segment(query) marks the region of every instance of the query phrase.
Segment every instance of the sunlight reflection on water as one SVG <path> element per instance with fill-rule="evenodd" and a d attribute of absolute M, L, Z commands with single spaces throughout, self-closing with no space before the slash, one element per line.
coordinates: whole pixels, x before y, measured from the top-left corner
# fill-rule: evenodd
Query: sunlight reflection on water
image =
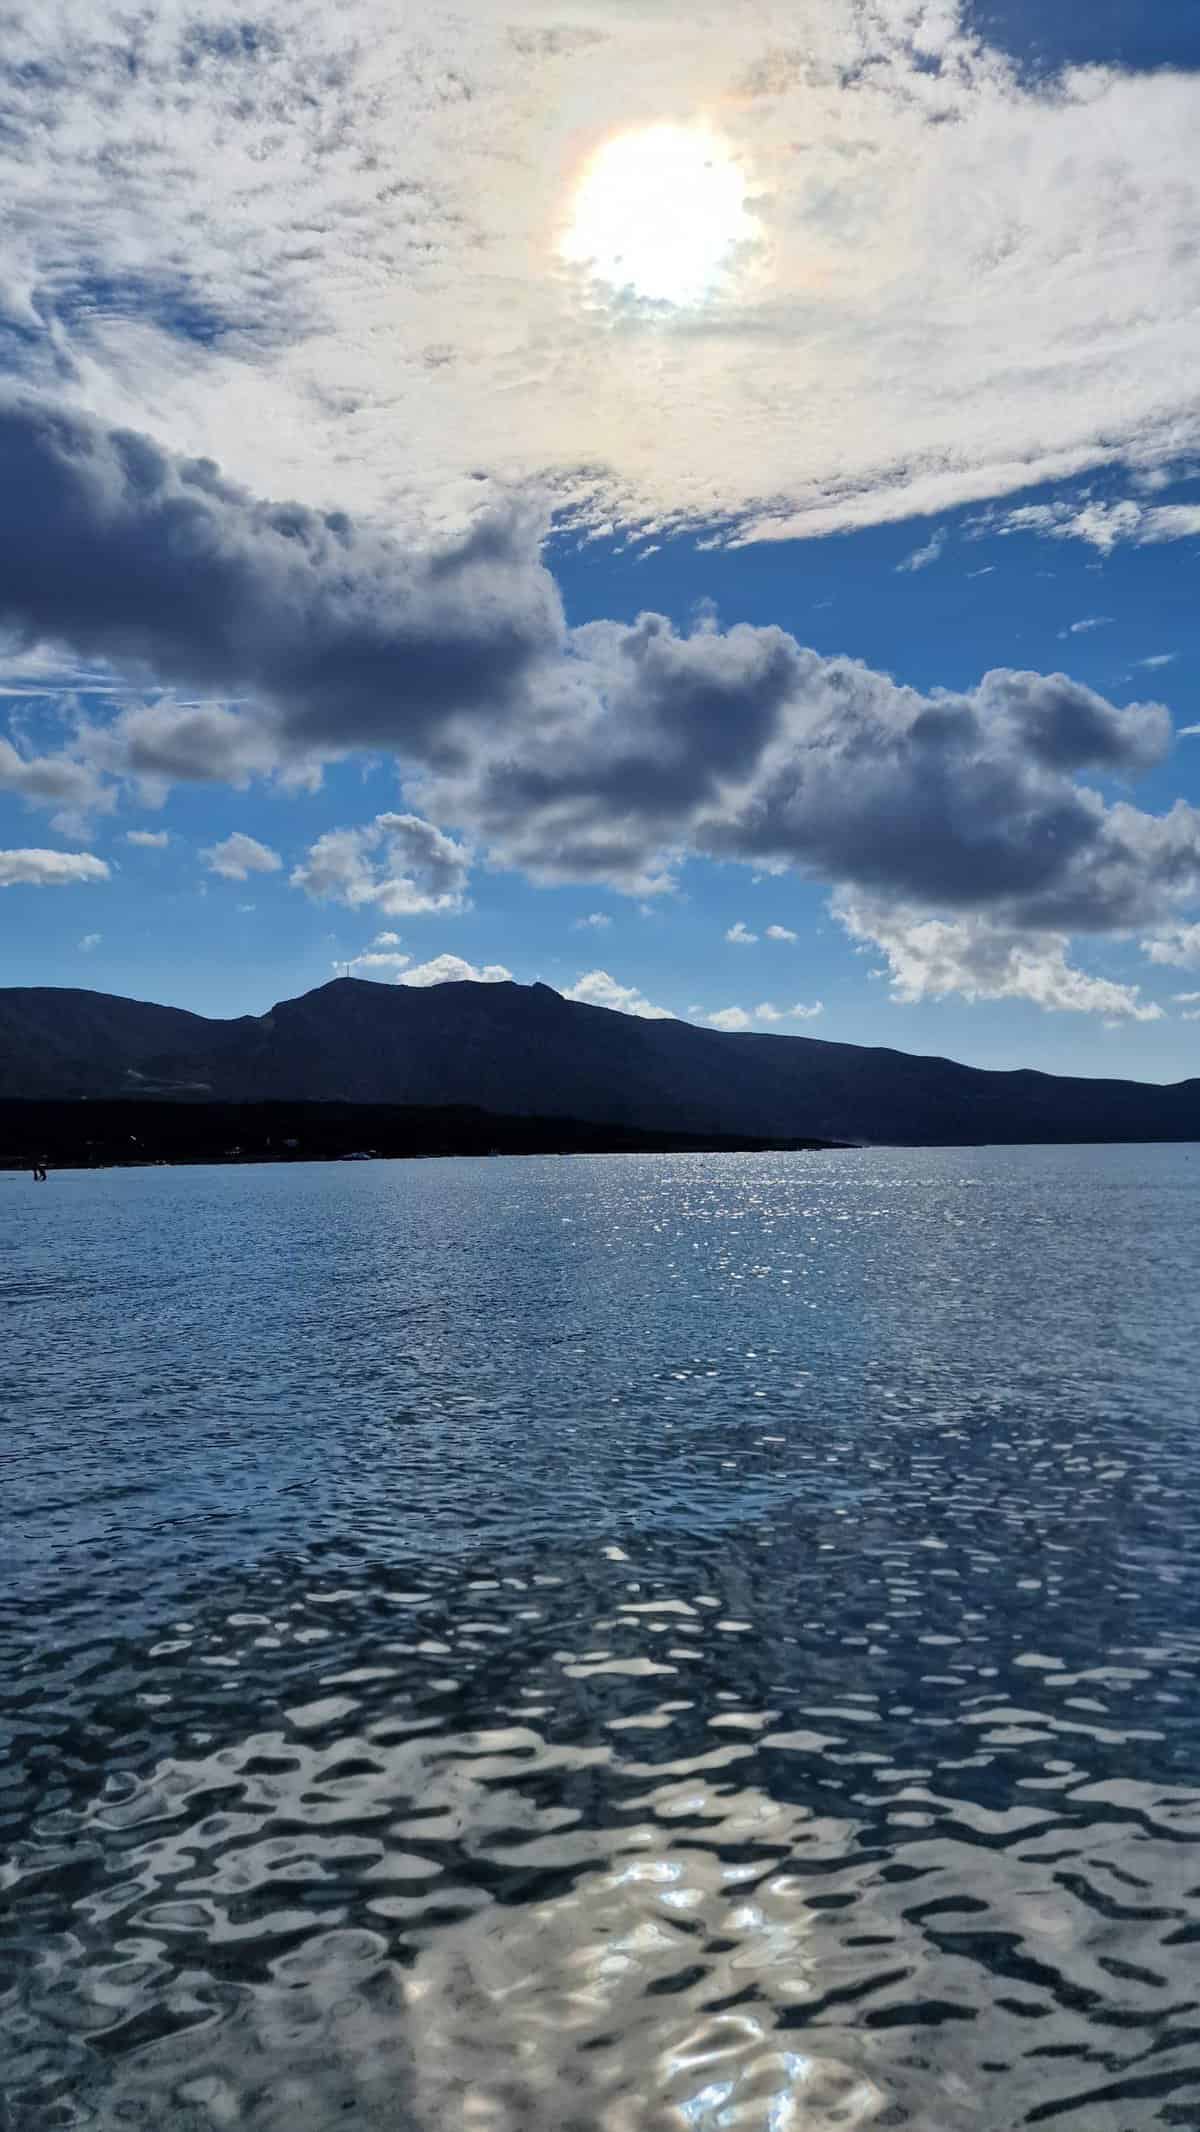
<path fill-rule="evenodd" d="M 0 1262 L 9 1337 L 1 1390 L 13 1414 L 0 1539 L 14 1570 L 0 1599 L 2 2078 L 6 2128 L 145 2126 L 315 2132 L 346 2122 L 437 2132 L 825 2132 L 864 2124 L 994 2132 L 1065 2118 L 1099 2132 L 1198 2122 L 1193 1967 L 1200 1927 L 1195 1454 L 1188 1329 L 1198 1219 L 1174 1150 L 866 1157 L 400 1166 L 335 1171 L 159 1173 L 73 1180 Z M 71 1357 L 45 1337 L 67 1291 L 77 1318 Z"/>

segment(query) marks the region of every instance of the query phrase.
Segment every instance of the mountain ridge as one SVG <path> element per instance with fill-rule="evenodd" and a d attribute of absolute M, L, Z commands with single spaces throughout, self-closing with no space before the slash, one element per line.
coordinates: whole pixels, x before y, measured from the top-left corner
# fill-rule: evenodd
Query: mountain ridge
<path fill-rule="evenodd" d="M 649 1020 L 566 998 L 548 986 L 459 982 L 420 989 L 345 977 L 278 1002 L 263 1015 L 216 1020 L 178 1008 L 75 988 L 0 988 L 0 1098 L 85 1099 L 120 1096 L 225 1102 L 278 1101 L 469 1105 L 516 1116 L 561 1116 L 647 1130 L 933 1144 L 969 1141 L 1200 1140 L 1200 1077 L 1169 1085 L 1049 1075 L 1030 1068 L 983 1070 L 943 1058 L 799 1035 L 715 1031 L 677 1020 Z"/>

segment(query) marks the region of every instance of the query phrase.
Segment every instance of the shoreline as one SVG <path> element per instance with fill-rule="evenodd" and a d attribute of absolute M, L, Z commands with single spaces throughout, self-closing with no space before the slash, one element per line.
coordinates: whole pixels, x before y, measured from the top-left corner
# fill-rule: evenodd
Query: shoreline
<path fill-rule="evenodd" d="M 336 1103 L 292 1103 L 270 1100 L 255 1104 L 184 1103 L 141 1098 L 0 1100 L 0 1170 L 20 1174 L 40 1165 L 56 1170 L 379 1160 L 417 1160 L 518 1155 L 825 1152 L 851 1145 L 814 1136 L 742 1135 L 702 1131 L 658 1130 L 572 1118 L 501 1114 L 465 1106 L 368 1106 Z"/>

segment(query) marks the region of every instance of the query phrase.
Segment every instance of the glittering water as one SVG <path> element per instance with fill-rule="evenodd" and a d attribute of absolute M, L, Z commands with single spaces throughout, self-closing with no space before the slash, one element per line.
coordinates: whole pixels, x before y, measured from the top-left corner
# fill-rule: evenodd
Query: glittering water
<path fill-rule="evenodd" d="M 1200 1404 L 1195 1379 L 1200 1149 L 505 1161 L 0 1178 L 0 2126 L 316 2132 L 347 2125 L 413 2132 L 815 2132 L 863 2125 L 980 2132 L 1059 2122 L 1083 2132 L 1200 2125 Z"/>

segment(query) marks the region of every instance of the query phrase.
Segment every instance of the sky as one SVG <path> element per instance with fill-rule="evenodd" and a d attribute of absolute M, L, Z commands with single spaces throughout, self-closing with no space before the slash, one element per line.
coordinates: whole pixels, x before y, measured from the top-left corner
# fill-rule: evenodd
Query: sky
<path fill-rule="evenodd" d="M 1175 1 L 747 0 L 705 16 L 672 0 L 465 0 L 453 11 L 352 0 L 234 12 L 217 0 L 17 2 L 0 71 L 0 985 L 77 985 L 235 1016 L 347 973 L 393 984 L 540 979 L 573 998 L 725 1028 L 893 1046 L 988 1065 L 1173 1081 L 1200 1070 L 1200 415 L 1194 381 L 1200 270 L 1200 28 Z"/>

